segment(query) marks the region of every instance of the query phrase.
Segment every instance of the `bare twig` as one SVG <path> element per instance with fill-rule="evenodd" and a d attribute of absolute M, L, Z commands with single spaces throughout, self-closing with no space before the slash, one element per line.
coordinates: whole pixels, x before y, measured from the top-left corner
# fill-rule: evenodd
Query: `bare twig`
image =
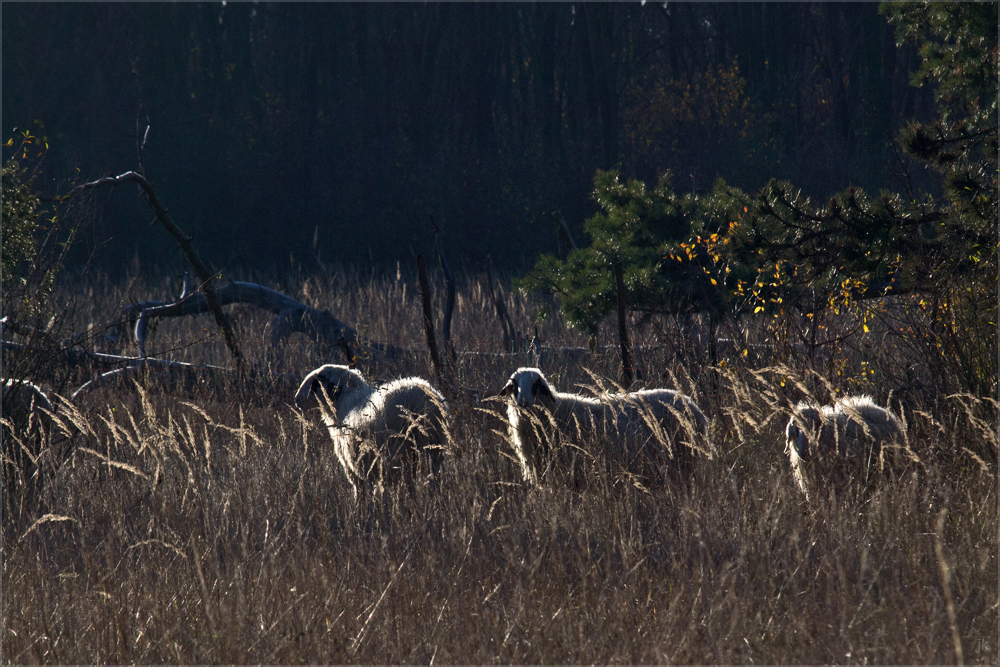
<path fill-rule="evenodd" d="M 135 80 L 139 96 L 139 107 L 136 120 L 136 140 L 137 160 L 139 167 L 139 174 L 146 175 L 143 158 L 148 141 L 151 127 L 151 121 L 147 112 L 145 115 L 146 121 L 146 127 L 140 144 L 139 137 L 139 133 L 141 125 L 141 121 L 145 107 L 145 97 L 137 67 L 138 57 L 133 57 L 131 73 Z"/>

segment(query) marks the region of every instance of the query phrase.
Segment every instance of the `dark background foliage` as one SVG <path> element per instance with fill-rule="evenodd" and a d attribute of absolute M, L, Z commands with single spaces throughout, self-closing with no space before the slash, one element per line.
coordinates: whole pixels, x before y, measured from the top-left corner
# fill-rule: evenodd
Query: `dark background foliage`
<path fill-rule="evenodd" d="M 590 196 L 595 170 L 615 168 L 649 181 L 669 169 L 680 192 L 707 192 L 717 176 L 744 190 L 758 190 L 772 177 L 791 180 L 807 194 L 824 198 L 853 184 L 872 192 L 895 185 L 890 140 L 908 119 L 932 115 L 931 91 L 910 87 L 907 76 L 921 61 L 912 46 L 896 47 L 893 30 L 874 4 L 832 3 L 645 3 L 596 4 L 197 4 L 3 3 L 3 141 L 28 129 L 50 146 L 35 185 L 44 192 L 137 167 L 140 139 L 151 126 L 142 164 L 176 222 L 192 234 L 201 254 L 219 269 L 315 268 L 328 259 L 393 263 L 430 247 L 428 214 L 442 224 L 450 254 L 479 268 L 489 252 L 500 267 L 525 272 L 540 252 L 565 252 L 553 212 L 560 209 L 580 240 L 584 220 L 597 210 Z M 124 272 L 136 256 L 146 271 L 169 269 L 183 262 L 159 230 L 148 228 L 149 209 L 130 191 L 101 193 L 98 219 L 77 254 L 113 274 Z"/>

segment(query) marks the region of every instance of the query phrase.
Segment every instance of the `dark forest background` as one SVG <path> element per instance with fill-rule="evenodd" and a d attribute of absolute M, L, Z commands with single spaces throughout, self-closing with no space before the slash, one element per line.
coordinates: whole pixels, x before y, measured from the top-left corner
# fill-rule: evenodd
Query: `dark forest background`
<path fill-rule="evenodd" d="M 902 164 L 895 162 L 891 141 L 905 121 L 933 114 L 932 91 L 909 85 L 909 74 L 921 62 L 912 46 L 897 47 L 893 29 L 874 3 L 225 4 L 2 3 L 3 12 L 3 141 L 28 130 L 48 146 L 35 186 L 45 193 L 65 192 L 72 184 L 138 167 L 140 142 L 150 126 L 142 161 L 148 176 L 176 222 L 193 235 L 198 252 L 220 270 L 302 268 L 340 260 L 388 264 L 433 247 L 429 215 L 441 225 L 449 254 L 478 271 L 488 253 L 501 268 L 524 273 L 539 254 L 567 251 L 554 211 L 562 211 L 578 241 L 583 239 L 583 221 L 597 210 L 590 196 L 596 169 L 618 168 L 624 176 L 650 181 L 669 169 L 678 191 L 708 192 L 717 177 L 752 192 L 772 178 L 787 179 L 820 200 L 853 185 L 871 192 L 896 188 Z M 149 208 L 130 193 L 102 191 L 95 223 L 86 228 L 74 262 L 89 261 L 112 276 L 130 270 L 163 271 L 184 262 L 162 232 L 149 226 Z M 934 179 L 916 185 L 933 190 Z"/>

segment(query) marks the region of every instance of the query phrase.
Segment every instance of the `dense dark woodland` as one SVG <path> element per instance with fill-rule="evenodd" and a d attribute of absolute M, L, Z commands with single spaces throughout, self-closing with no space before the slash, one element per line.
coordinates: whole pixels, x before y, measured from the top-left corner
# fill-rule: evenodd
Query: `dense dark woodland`
<path fill-rule="evenodd" d="M 931 89 L 910 87 L 908 76 L 921 62 L 912 46 L 896 47 L 893 29 L 872 3 L 630 3 L 599 4 L 187 4 L 3 3 L 3 141 L 29 130 L 49 146 L 36 187 L 48 193 L 100 176 L 138 167 L 137 146 L 150 125 L 143 161 L 146 173 L 176 222 L 193 235 L 200 254 L 219 269 L 287 268 L 290 259 L 307 271 L 327 259 L 388 263 L 431 248 L 428 214 L 440 222 L 453 257 L 479 268 L 489 252 L 500 267 L 523 273 L 541 252 L 565 252 L 553 212 L 561 210 L 579 241 L 584 220 L 597 210 L 590 198 L 595 170 L 618 167 L 624 176 L 650 180 L 669 169 L 679 192 L 707 192 L 717 177 L 752 192 L 772 178 L 787 179 L 821 200 L 849 186 L 895 189 L 890 142 L 905 121 L 933 115 Z M 105 189 L 99 196 L 100 213 L 76 255 L 117 276 L 138 256 L 144 269 L 159 272 L 184 264 L 161 230 L 148 227 L 149 211 L 142 199 Z"/>

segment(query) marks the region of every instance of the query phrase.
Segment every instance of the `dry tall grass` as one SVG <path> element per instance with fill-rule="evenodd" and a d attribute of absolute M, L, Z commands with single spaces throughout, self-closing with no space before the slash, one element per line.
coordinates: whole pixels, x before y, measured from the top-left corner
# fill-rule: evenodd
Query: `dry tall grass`
<path fill-rule="evenodd" d="M 791 478 L 782 445 L 788 406 L 807 395 L 823 401 L 832 389 L 829 378 L 792 365 L 761 370 L 733 364 L 711 367 L 666 324 L 655 322 L 634 331 L 643 386 L 666 385 L 693 396 L 711 420 L 716 458 L 698 457 L 691 482 L 648 493 L 597 467 L 585 491 L 525 487 L 496 417 L 502 405 L 476 399 L 496 392 L 524 356 L 461 355 L 456 366 L 455 456 L 448 458 L 440 484 L 359 507 L 316 415 L 296 413 L 279 396 L 271 401 L 195 400 L 122 389 L 90 397 L 86 406 L 57 408 L 74 449 L 66 465 L 41 467 L 46 478 L 34 514 L 20 526 L 4 525 L 2 661 L 18 663 L 552 663 L 998 663 L 996 405 L 970 396 L 908 396 L 902 410 L 909 444 L 922 460 L 884 479 L 833 490 L 807 505 Z M 327 308 L 377 342 L 414 343 L 406 356 L 362 361 L 366 375 L 382 380 L 408 373 L 433 377 L 423 345 L 416 280 L 356 272 L 286 282 L 283 289 L 317 307 Z M 459 350 L 497 351 L 500 330 L 481 281 L 467 276 L 456 307 L 453 338 Z M 239 309 L 234 316 L 248 355 L 276 370 L 302 372 L 333 360 L 301 343 L 267 351 L 268 317 Z M 179 360 L 226 364 L 225 350 L 206 318 L 160 324 L 153 350 Z M 591 382 L 587 370 L 612 380 L 618 376 L 617 355 L 603 352 L 585 359 L 552 355 L 543 370 L 564 391 Z M 79 326 L 103 320 L 121 299 L 168 298 L 173 289 L 164 285 L 89 286 L 93 309 L 78 308 Z M 586 345 L 552 317 L 539 331 L 549 344 Z M 528 331 L 538 300 L 515 295 L 509 305 L 517 325 Z M 881 401 L 896 387 L 871 387 Z"/>

